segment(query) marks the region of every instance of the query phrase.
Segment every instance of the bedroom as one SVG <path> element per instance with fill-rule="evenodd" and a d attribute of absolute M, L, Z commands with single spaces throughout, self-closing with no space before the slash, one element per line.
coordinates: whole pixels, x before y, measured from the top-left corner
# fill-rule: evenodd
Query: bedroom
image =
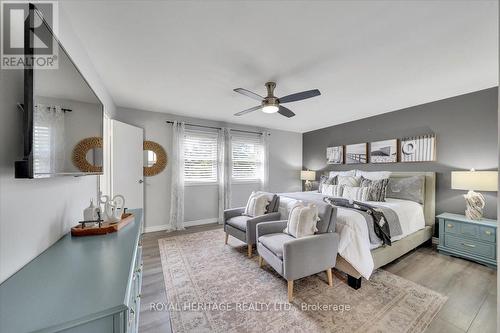
<path fill-rule="evenodd" d="M 498 52 L 498 1 L 57 1 L 32 9 L 22 1 L 25 18 L 44 19 L 58 48 L 58 68 L 29 69 L 9 64 L 2 49 L 1 83 L 0 266 L 0 332 L 62 331 L 77 332 L 278 332 L 283 330 L 325 332 L 381 331 L 390 332 L 495 332 L 497 327 L 497 288 Z M 59 126 L 65 127 L 63 165 L 49 147 L 57 143 Z M 3 13 L 12 10 L 9 24 L 22 23 L 9 2 L 1 1 Z M 8 31 L 12 39 L 23 27 L 11 31 L 2 23 L 2 44 Z M 102 219 L 106 222 L 78 226 L 80 221 Z M 98 119 L 90 119 L 90 98 Z M 107 235 L 76 236 L 96 231 Z M 80 88 L 85 99 L 72 94 Z M 30 114 L 34 123 L 29 132 Z"/>

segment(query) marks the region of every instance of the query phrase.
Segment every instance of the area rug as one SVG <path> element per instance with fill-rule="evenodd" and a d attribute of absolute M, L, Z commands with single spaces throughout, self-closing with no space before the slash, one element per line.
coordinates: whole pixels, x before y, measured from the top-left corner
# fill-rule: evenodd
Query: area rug
<path fill-rule="evenodd" d="M 362 287 L 356 291 L 349 287 L 340 273 L 335 274 L 333 288 L 327 285 L 326 274 L 322 273 L 295 281 L 293 303 L 287 303 L 287 283 L 267 265 L 259 269 L 257 255 L 249 260 L 246 255 L 246 245 L 230 236 L 229 245 L 224 245 L 224 232 L 220 229 L 208 231 L 169 237 L 159 240 L 159 244 L 168 303 L 164 304 L 151 304 L 151 311 L 169 311 L 173 332 L 423 332 L 446 301 L 446 297 L 424 287 L 380 269 L 373 274 L 369 281 L 363 280 Z"/>

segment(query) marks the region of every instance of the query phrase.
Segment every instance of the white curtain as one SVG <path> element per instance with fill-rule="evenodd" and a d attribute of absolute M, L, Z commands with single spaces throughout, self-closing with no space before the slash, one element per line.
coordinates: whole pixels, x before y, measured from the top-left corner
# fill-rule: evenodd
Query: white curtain
<path fill-rule="evenodd" d="M 65 168 L 65 146 L 64 133 L 65 129 L 64 118 L 64 113 L 60 106 L 50 106 L 39 104 L 35 106 L 34 119 L 34 135 L 33 140 L 35 145 L 33 152 L 34 156 L 34 172 L 40 174 L 45 174 L 63 172 Z"/>
<path fill-rule="evenodd" d="M 263 131 L 261 137 L 261 146 L 262 144 L 261 155 L 262 153 L 261 162 L 262 162 L 261 169 L 262 174 L 261 179 L 261 188 L 264 192 L 269 190 L 269 139 L 270 133 L 267 131 Z"/>
<path fill-rule="evenodd" d="M 219 195 L 219 213 L 218 222 L 222 225 L 224 217 L 224 210 L 231 208 L 231 159 L 232 155 L 231 148 L 231 136 L 229 128 L 223 128 L 219 131 L 218 142 L 218 173 Z"/>
<path fill-rule="evenodd" d="M 232 208 L 232 204 L 231 200 L 232 194 L 232 159 L 231 130 L 228 128 L 223 128 L 224 146 L 224 152 L 225 150 L 224 159 L 224 179 L 223 177 L 224 185 L 224 209 Z"/>
<path fill-rule="evenodd" d="M 226 185 L 225 178 L 226 171 L 225 164 L 225 157 L 227 153 L 225 150 L 225 141 L 226 143 L 224 127 L 218 133 L 217 148 L 218 158 L 217 162 L 218 162 L 217 168 L 218 172 L 218 223 L 223 224 L 224 215 L 223 213 L 225 208 L 225 183 Z"/>
<path fill-rule="evenodd" d="M 172 164 L 171 193 L 170 216 L 169 226 L 167 231 L 179 230 L 183 230 L 184 214 L 184 147 L 185 127 L 185 123 L 174 121 L 172 128 Z"/>

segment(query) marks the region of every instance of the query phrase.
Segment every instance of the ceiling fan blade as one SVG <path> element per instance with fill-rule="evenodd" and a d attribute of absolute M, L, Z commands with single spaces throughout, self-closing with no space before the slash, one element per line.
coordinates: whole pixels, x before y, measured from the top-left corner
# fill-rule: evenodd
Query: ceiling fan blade
<path fill-rule="evenodd" d="M 279 108 L 278 113 L 286 117 L 290 118 L 294 116 L 296 114 L 287 108 L 280 105 Z"/>
<path fill-rule="evenodd" d="M 236 116 L 240 116 L 260 109 L 263 107 L 260 105 L 258 106 L 256 106 L 249 109 L 244 110 L 234 114 Z"/>
<path fill-rule="evenodd" d="M 320 91 L 317 89 L 312 89 L 314 90 L 305 91 L 293 94 L 288 95 L 278 99 L 280 103 L 285 103 L 297 101 L 306 99 L 321 95 Z"/>
<path fill-rule="evenodd" d="M 251 98 L 261 101 L 265 98 L 257 94 L 243 88 L 235 88 L 234 91 L 244 95 Z"/>

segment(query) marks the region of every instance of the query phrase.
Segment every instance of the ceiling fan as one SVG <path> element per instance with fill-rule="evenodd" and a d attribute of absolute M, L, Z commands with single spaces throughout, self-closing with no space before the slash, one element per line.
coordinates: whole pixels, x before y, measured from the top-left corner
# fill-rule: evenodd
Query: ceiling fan
<path fill-rule="evenodd" d="M 265 85 L 267 89 L 267 96 L 264 97 L 245 89 L 239 88 L 234 89 L 234 91 L 254 99 L 261 101 L 261 105 L 256 106 L 246 110 L 244 110 L 234 114 L 236 116 L 240 116 L 261 109 L 265 113 L 275 113 L 277 112 L 282 115 L 289 118 L 295 116 L 295 113 L 280 104 L 285 103 L 293 102 L 310 98 L 321 95 L 320 91 L 317 89 L 310 90 L 292 94 L 280 98 L 274 97 L 274 90 L 276 86 L 276 82 L 267 82 Z"/>

